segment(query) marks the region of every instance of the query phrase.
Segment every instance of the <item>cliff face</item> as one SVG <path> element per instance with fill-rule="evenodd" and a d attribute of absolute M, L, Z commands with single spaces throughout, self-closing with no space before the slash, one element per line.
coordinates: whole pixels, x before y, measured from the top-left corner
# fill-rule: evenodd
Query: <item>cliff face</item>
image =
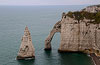
<path fill-rule="evenodd" d="M 73 13 L 69 13 L 73 15 L 68 15 L 68 13 L 64 13 L 62 14 L 62 18 L 59 25 L 57 24 L 55 24 L 54 28 L 52 30 L 47 38 L 46 37 L 45 44 L 45 50 L 51 49 L 51 41 L 53 37 L 54 33 L 52 36 L 52 32 L 54 29 L 56 34 L 56 32 L 60 32 L 61 34 L 61 40 L 60 44 L 59 51 L 64 52 L 72 51 L 73 52 L 80 51 L 88 53 L 96 53 L 100 54 L 100 26 L 99 22 L 100 20 L 96 18 L 99 18 L 94 16 L 96 15 L 97 17 L 97 13 L 100 12 L 100 8 L 99 4 L 98 6 L 94 5 L 96 6 L 90 6 L 86 8 L 81 11 Z M 90 16 L 88 18 L 86 14 L 88 14 L 86 13 L 90 14 L 92 15 L 88 15 Z M 93 16 L 93 20 L 92 18 Z M 91 14 L 92 13 L 94 14 Z M 58 30 L 60 31 L 57 31 Z"/>
<path fill-rule="evenodd" d="M 61 41 L 59 50 L 62 51 L 80 51 L 91 50 L 92 49 L 99 50 L 100 46 L 100 36 L 99 38 L 100 32 L 100 28 L 99 30 L 100 25 L 98 24 L 96 24 L 88 23 L 88 20 L 84 19 L 84 20 L 77 21 L 79 20 L 75 20 L 72 18 L 68 17 L 64 18 L 63 16 L 61 23 Z"/>

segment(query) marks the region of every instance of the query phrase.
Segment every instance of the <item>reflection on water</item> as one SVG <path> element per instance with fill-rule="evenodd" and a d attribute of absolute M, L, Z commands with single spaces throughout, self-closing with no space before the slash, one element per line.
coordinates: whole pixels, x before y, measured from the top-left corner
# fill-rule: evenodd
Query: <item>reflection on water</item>
<path fill-rule="evenodd" d="M 59 53 L 60 58 L 60 62 L 61 64 L 59 65 L 93 65 L 90 60 L 92 59 L 88 57 L 87 58 L 87 54 L 81 53 Z"/>
<path fill-rule="evenodd" d="M 35 59 L 30 59 L 32 60 L 16 60 L 18 61 L 20 65 L 34 65 Z"/>
<path fill-rule="evenodd" d="M 48 51 L 46 52 L 43 50 L 44 46 L 44 41 L 47 36 L 48 35 L 50 30 L 51 30 L 55 23 L 61 19 L 61 16 L 62 12 L 65 12 L 79 10 L 85 7 L 86 6 L 80 5 L 76 6 L 74 5 L 68 6 L 64 5 L 66 6 L 20 6 L 0 6 L 0 38 L 0 65 L 92 65 L 91 62 L 90 58 L 88 57 L 84 54 L 79 54 L 75 53 L 71 54 L 72 53 L 61 54 L 57 52 L 57 51 L 59 47 L 60 39 L 60 35 L 58 34 L 55 35 L 52 41 L 52 51 Z M 23 34 L 24 29 L 26 25 L 28 26 L 31 33 L 33 44 L 35 48 L 35 60 L 13 60 L 17 55 L 20 45 L 21 41 L 21 37 Z"/>
<path fill-rule="evenodd" d="M 36 58 L 33 60 L 17 60 L 19 65 L 94 65 L 90 62 L 92 62 L 91 58 L 87 57 L 87 54 L 81 53 L 62 53 L 54 52 L 53 50 L 51 51 L 44 51 L 42 55 L 41 53 L 41 59 L 40 57 L 36 55 Z"/>
<path fill-rule="evenodd" d="M 52 52 L 50 51 L 44 51 L 46 57 L 50 58 L 52 56 Z"/>

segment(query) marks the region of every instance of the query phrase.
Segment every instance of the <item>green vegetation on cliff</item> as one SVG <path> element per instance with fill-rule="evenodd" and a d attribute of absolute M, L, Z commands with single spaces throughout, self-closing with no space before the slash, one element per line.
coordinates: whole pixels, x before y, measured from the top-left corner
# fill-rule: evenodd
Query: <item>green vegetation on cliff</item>
<path fill-rule="evenodd" d="M 99 5 L 93 5 L 99 7 L 100 7 L 100 3 Z"/>
<path fill-rule="evenodd" d="M 97 24 L 100 23 L 100 12 L 95 13 L 91 13 L 84 11 L 78 11 L 74 12 L 68 12 L 67 15 L 68 16 L 72 18 L 76 18 L 74 19 L 79 21 L 84 19 L 85 18 L 90 20 L 90 24 L 91 23 Z"/>

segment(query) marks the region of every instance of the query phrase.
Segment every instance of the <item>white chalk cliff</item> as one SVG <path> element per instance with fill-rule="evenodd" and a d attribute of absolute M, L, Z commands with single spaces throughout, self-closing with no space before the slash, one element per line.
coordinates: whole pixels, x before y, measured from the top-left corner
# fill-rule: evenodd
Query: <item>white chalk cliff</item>
<path fill-rule="evenodd" d="M 35 50 L 33 46 L 31 36 L 27 26 L 26 26 L 23 37 L 22 36 L 21 44 L 18 54 L 17 59 L 34 59 L 35 57 Z"/>
<path fill-rule="evenodd" d="M 99 23 L 97 24 L 90 23 L 90 20 L 88 19 L 84 18 L 83 20 L 77 20 L 74 18 L 72 18 L 68 16 L 65 15 L 68 13 L 63 13 L 62 16 L 62 18 L 60 22 L 56 22 L 58 23 L 56 24 L 55 25 L 47 38 L 46 37 L 45 44 L 45 50 L 50 50 L 51 48 L 51 41 L 53 37 L 56 32 L 60 32 L 61 39 L 60 43 L 59 52 L 77 52 L 77 51 L 89 53 L 96 53 L 100 54 L 100 25 Z M 88 7 L 83 10 L 84 11 L 91 12 L 89 13 L 94 13 L 100 10 L 100 6 L 96 7 L 97 6 L 90 6 L 92 7 Z M 95 21 L 93 20 L 91 20 L 91 21 Z"/>
<path fill-rule="evenodd" d="M 99 47 L 100 49 L 100 25 L 98 24 L 94 24 L 88 23 L 88 20 L 85 20 L 85 19 L 78 22 L 79 21 L 72 19 L 74 18 L 67 17 L 65 18 L 63 18 L 61 22 L 61 41 L 59 50 L 62 51 L 82 51 L 90 49 L 100 50 Z"/>

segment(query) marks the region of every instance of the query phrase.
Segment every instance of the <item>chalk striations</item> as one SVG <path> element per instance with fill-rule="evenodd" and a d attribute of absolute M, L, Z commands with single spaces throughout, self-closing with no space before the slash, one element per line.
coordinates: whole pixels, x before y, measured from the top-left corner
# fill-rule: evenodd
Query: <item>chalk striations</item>
<path fill-rule="evenodd" d="M 97 5 L 93 6 L 90 6 L 80 11 L 75 12 L 65 13 L 62 14 L 62 18 L 59 25 L 60 27 L 58 32 L 60 32 L 61 39 L 60 43 L 59 52 L 77 52 L 77 51 L 88 53 L 96 53 L 96 55 L 100 56 L 100 23 L 99 18 L 98 18 L 100 15 L 99 16 L 100 12 L 99 14 L 100 10 L 100 5 L 95 6 Z M 45 49 L 49 49 L 47 48 L 52 46 L 48 46 L 46 45 L 51 45 L 51 39 L 49 39 L 50 41 L 49 43 L 45 42 Z M 95 17 L 95 15 L 98 16 L 98 17 Z M 86 15 L 91 14 L 88 16 Z M 49 34 L 48 39 L 50 36 Z M 47 41 L 47 37 L 46 40 L 44 41 Z M 54 29 L 53 27 L 52 31 Z M 93 15 L 93 20 L 92 18 Z"/>
<path fill-rule="evenodd" d="M 100 25 L 98 24 L 92 24 L 87 22 L 89 21 L 85 20 L 85 19 L 78 22 L 79 21 L 72 19 L 74 18 L 67 17 L 63 19 L 62 18 L 61 24 L 62 28 L 61 26 L 61 41 L 59 50 L 62 51 L 83 51 L 92 49 L 99 50 L 100 42 L 99 44 L 100 40 L 99 41 L 100 38 L 99 36 L 100 32 L 100 28 L 99 30 Z"/>

